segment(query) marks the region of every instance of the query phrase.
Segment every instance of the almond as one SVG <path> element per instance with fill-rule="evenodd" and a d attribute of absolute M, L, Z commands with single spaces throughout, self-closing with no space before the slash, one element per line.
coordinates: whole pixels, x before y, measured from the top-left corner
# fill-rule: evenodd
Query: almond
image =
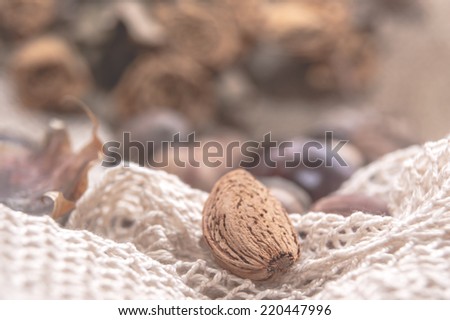
<path fill-rule="evenodd" d="M 228 173 L 218 180 L 214 186 L 205 204 L 203 211 L 203 234 L 206 242 L 219 265 L 238 276 L 254 280 L 265 280 L 277 273 L 283 273 L 299 258 L 300 248 L 297 236 L 292 223 L 282 205 L 275 197 L 271 195 L 267 188 L 245 170 L 239 169 Z"/>

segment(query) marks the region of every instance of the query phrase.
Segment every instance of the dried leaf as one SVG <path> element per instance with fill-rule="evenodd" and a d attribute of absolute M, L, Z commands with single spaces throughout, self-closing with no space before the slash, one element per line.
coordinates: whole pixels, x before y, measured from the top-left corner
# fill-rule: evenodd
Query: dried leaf
<path fill-rule="evenodd" d="M 61 218 L 65 213 L 69 212 L 75 208 L 75 202 L 65 199 L 64 195 L 60 192 L 48 192 L 43 196 L 45 196 L 51 199 L 54 203 L 54 205 L 53 210 L 51 215 L 55 219 Z"/>
<path fill-rule="evenodd" d="M 0 136 L 0 156 L 3 160 L 0 164 L 0 202 L 15 210 L 19 210 L 34 215 L 40 215 L 51 214 L 55 219 L 63 216 L 73 209 L 76 202 L 86 190 L 88 182 L 87 174 L 92 163 L 101 157 L 102 144 L 97 135 L 98 123 L 93 114 L 87 108 L 83 106 L 93 125 L 92 137 L 89 143 L 76 153 L 72 149 L 69 137 L 63 122 L 56 120 L 51 122 L 43 145 L 39 147 L 29 140 L 15 137 L 11 138 L 10 135 Z"/>

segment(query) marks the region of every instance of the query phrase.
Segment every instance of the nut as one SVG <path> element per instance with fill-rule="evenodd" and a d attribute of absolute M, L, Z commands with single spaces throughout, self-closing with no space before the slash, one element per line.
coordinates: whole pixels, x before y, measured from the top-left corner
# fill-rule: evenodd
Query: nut
<path fill-rule="evenodd" d="M 283 273 L 299 258 L 300 250 L 298 239 L 292 224 L 286 212 L 279 201 L 259 182 L 249 173 L 241 169 L 230 172 L 218 180 L 214 186 L 210 195 L 205 204 L 203 211 L 203 231 L 204 237 L 219 265 L 240 277 L 255 280 L 265 280 L 278 273 Z"/>
<path fill-rule="evenodd" d="M 351 194 L 341 195 L 332 195 L 321 199 L 311 206 L 310 211 L 341 214 L 339 215 L 348 216 L 357 211 L 384 216 L 386 215 L 390 215 L 389 210 L 386 203 L 379 199 L 361 194 Z"/>
<path fill-rule="evenodd" d="M 299 136 L 292 140 L 292 145 L 278 148 L 272 148 L 271 159 L 277 164 L 274 166 L 269 166 L 263 161 L 253 168 L 248 168 L 257 176 L 280 176 L 295 183 L 309 194 L 312 201 L 316 201 L 321 198 L 327 196 L 338 189 L 344 181 L 349 179 L 358 167 L 354 166 L 358 164 L 357 156 L 350 153 L 347 146 L 338 152 L 346 163 L 342 164 L 330 155 L 327 151 L 326 143 L 320 140 L 313 139 Z M 308 148 L 305 152 L 305 148 L 309 142 L 319 143 L 322 147 L 320 148 Z M 286 166 L 287 163 L 294 161 L 302 160 L 295 166 Z M 300 158 L 299 160 L 299 155 L 303 155 L 308 151 L 308 157 Z M 315 161 L 320 161 L 322 164 L 315 165 Z M 352 148 L 358 154 L 358 149 Z M 354 159 L 348 158 L 356 156 Z"/>
<path fill-rule="evenodd" d="M 293 182 L 278 176 L 274 176 L 270 177 L 262 177 L 257 180 L 261 181 L 269 190 L 282 204 L 285 208 L 288 213 L 304 213 L 309 207 L 311 203 L 311 199 L 307 192 Z"/>

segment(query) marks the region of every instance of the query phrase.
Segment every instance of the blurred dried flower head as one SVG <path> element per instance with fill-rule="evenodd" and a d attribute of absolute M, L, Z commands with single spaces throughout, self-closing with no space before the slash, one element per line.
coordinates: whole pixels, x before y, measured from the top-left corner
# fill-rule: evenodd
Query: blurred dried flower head
<path fill-rule="evenodd" d="M 334 1 L 312 0 L 298 0 L 266 3 L 263 7 L 264 19 L 264 41 L 270 41 L 281 47 L 286 57 L 304 66 L 303 82 L 311 89 L 321 92 L 331 92 L 350 93 L 359 91 L 365 88 L 373 75 L 374 49 L 366 31 L 360 29 L 354 23 L 349 2 L 344 0 Z"/>
<path fill-rule="evenodd" d="M 155 15 L 157 19 L 165 28 L 172 47 L 183 55 L 187 56 L 204 65 L 213 69 L 220 69 L 234 62 L 238 57 L 241 52 L 242 46 L 240 34 L 236 22 L 228 8 L 221 5 L 215 5 L 198 1 L 181 1 L 174 4 L 156 6 Z"/>
<path fill-rule="evenodd" d="M 335 35 L 341 35 L 347 28 L 348 13 L 344 6 L 338 2 L 333 2 L 333 4 L 319 4 L 316 2 L 305 0 L 307 1 L 287 1 L 268 3 L 263 6 L 263 10 L 265 19 L 264 24 L 264 36 L 277 42 L 281 43 L 283 47 L 292 54 L 312 59 L 317 59 L 331 53 L 338 39 Z"/>
<path fill-rule="evenodd" d="M 78 53 L 62 39 L 57 37 L 48 36 L 36 39 L 27 43 L 12 56 L 11 68 L 12 78 L 14 82 L 18 97 L 26 107 L 37 109 L 43 109 L 63 111 L 70 111 L 78 108 L 72 104 L 64 103 L 64 98 L 69 95 L 79 97 L 85 93 L 91 81 L 90 74 L 86 65 Z"/>
<path fill-rule="evenodd" d="M 119 115 L 128 118 L 133 115 L 145 111 L 166 108 L 173 109 L 185 115 L 197 125 L 203 124 L 211 118 L 215 111 L 212 94 L 210 75 L 203 67 L 194 61 L 179 54 L 167 53 L 160 55 L 150 55 L 141 57 L 130 66 L 121 80 L 116 90 Z"/>
<path fill-rule="evenodd" d="M 28 37 L 37 34 L 46 28 L 55 20 L 56 14 L 57 0 L 0 0 L 0 25 L 9 35 L 22 38 L 23 37 Z"/>
<path fill-rule="evenodd" d="M 237 24 L 237 26 L 241 33 L 241 37 L 243 38 L 245 42 L 255 42 L 260 35 L 263 18 L 261 0 L 214 0 L 217 4 L 217 2 L 225 6 L 231 13 Z"/>

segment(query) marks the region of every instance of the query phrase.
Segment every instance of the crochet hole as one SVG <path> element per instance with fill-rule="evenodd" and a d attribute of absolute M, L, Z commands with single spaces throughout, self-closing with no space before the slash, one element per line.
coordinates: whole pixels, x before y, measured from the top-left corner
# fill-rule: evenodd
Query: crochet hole
<path fill-rule="evenodd" d="M 301 230 L 298 234 L 299 236 L 302 240 L 306 239 L 306 238 L 308 234 L 306 232 L 302 231 Z"/>
<path fill-rule="evenodd" d="M 327 240 L 326 247 L 329 249 L 336 249 L 336 248 L 332 241 L 330 239 L 328 242 Z"/>
<path fill-rule="evenodd" d="M 134 225 L 134 220 L 123 218 L 125 219 L 122 219 L 121 223 L 121 227 L 124 228 L 129 228 Z"/>

